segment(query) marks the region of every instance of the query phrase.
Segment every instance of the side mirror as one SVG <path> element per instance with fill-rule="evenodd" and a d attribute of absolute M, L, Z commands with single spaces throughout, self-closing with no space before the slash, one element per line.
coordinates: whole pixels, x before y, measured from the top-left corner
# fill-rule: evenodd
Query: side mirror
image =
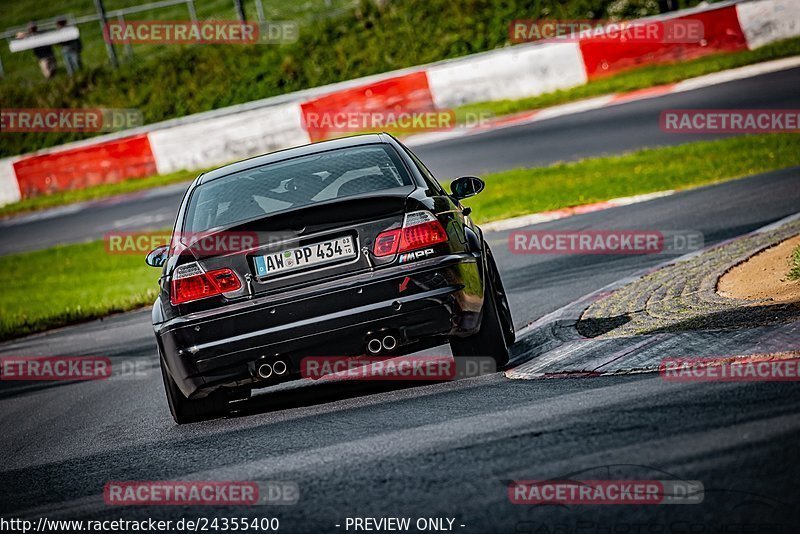
<path fill-rule="evenodd" d="M 465 176 L 455 179 L 450 185 L 453 197 L 459 200 L 477 195 L 479 193 L 485 188 L 485 182 L 479 178 L 474 176 Z"/>
<path fill-rule="evenodd" d="M 166 262 L 168 257 L 169 247 L 170 246 L 164 245 L 154 249 L 148 253 L 145 259 L 146 264 L 153 267 L 162 267 Z"/>

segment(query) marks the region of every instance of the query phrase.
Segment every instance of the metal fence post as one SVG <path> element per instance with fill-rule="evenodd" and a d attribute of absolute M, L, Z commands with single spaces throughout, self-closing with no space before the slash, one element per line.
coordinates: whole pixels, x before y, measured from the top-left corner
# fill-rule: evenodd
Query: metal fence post
<path fill-rule="evenodd" d="M 101 0 L 94 0 L 95 7 L 97 11 L 105 45 L 111 63 L 114 67 L 118 67 L 118 62 L 115 49 L 112 43 L 110 42 L 106 33 L 107 26 L 107 22 L 105 9 Z"/>
<path fill-rule="evenodd" d="M 265 16 L 263 7 L 262 2 L 261 0 L 254 0 L 258 22 L 265 22 Z"/>
<path fill-rule="evenodd" d="M 124 47 L 126 56 L 129 60 L 133 60 L 134 54 L 132 46 L 129 42 L 125 42 Z M 125 29 L 125 20 L 124 15 L 121 13 L 117 15 L 117 19 L 121 26 Z"/>
<path fill-rule="evenodd" d="M 197 17 L 194 2 L 194 0 L 187 0 L 187 6 L 189 13 L 190 20 L 193 22 L 197 22 Z"/>
<path fill-rule="evenodd" d="M 234 5 L 237 15 L 238 19 L 242 22 L 246 22 L 246 19 L 244 7 L 242 0 L 234 0 Z"/>

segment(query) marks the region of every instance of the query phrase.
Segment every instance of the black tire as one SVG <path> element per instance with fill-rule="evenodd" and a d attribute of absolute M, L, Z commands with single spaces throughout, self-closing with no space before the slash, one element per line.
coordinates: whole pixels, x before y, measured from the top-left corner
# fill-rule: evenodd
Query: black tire
<path fill-rule="evenodd" d="M 166 396 L 171 414 L 177 425 L 201 421 L 225 415 L 228 401 L 224 396 L 213 393 L 206 397 L 199 399 L 189 399 L 185 397 L 167 371 L 163 358 L 159 358 Z"/>
<path fill-rule="evenodd" d="M 450 346 L 454 357 L 484 357 L 488 356 L 494 359 L 498 371 L 503 369 L 509 360 L 506 329 L 498 311 L 497 301 L 499 297 L 493 281 L 493 277 L 490 266 L 484 286 L 484 302 L 480 328 L 475 334 L 465 337 L 450 337 Z"/>
<path fill-rule="evenodd" d="M 488 263 L 492 279 L 492 286 L 496 297 L 495 302 L 503 328 L 507 347 L 511 347 L 516 342 L 516 336 L 510 308 L 501 278 L 493 256 L 487 245 L 487 253 Z"/>

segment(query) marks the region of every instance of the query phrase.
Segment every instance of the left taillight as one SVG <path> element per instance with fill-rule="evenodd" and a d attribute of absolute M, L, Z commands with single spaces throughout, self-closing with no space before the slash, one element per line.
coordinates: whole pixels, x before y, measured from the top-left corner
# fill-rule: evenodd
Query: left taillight
<path fill-rule="evenodd" d="M 181 304 L 241 289 L 241 282 L 234 272 L 228 268 L 219 269 L 205 272 L 196 262 L 179 266 L 174 272 L 171 285 L 170 300 L 173 305 Z"/>
<path fill-rule="evenodd" d="M 447 234 L 440 222 L 432 213 L 423 210 L 409 213 L 405 216 L 402 228 L 383 232 L 376 237 L 373 249 L 373 254 L 378 257 L 386 256 L 418 249 L 447 241 Z"/>

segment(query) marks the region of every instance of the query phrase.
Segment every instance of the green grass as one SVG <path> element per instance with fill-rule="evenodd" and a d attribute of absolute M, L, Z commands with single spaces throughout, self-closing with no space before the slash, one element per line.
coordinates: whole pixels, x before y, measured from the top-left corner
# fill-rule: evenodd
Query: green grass
<path fill-rule="evenodd" d="M 800 165 L 800 134 L 771 134 L 769 135 L 745 136 L 713 141 L 692 143 L 670 147 L 643 150 L 620 156 L 587 159 L 578 162 L 557 164 L 548 167 L 507 171 L 486 176 L 487 187 L 485 192 L 464 202 L 473 208 L 475 221 L 484 222 L 621 197 L 665 190 L 687 188 L 793 166 Z"/>
<path fill-rule="evenodd" d="M 790 263 L 790 270 L 788 276 L 789 280 L 800 280 L 800 246 L 799 246 L 793 250 Z"/>
<path fill-rule="evenodd" d="M 596 158 L 568 164 L 559 164 L 544 168 L 514 170 L 485 176 L 487 187 L 481 194 L 464 202 L 472 207 L 475 219 L 481 222 L 636 194 L 701 185 L 780 168 L 800 165 L 800 135 L 776 134 L 735 138 L 641 151 L 617 157 Z M 161 270 L 148 267 L 143 260 L 143 255 L 110 255 L 106 253 L 103 241 L 63 246 L 36 252 L 0 257 L 0 285 L 5 289 L 0 295 L 0 340 L 151 304 L 156 294 L 156 282 Z M 800 273 L 800 252 L 794 252 L 796 270 Z"/>
<path fill-rule="evenodd" d="M 29 21 L 49 19 L 67 15 L 80 16 L 97 14 L 93 0 L 59 0 L 56 7 L 53 3 L 12 0 L 0 0 L 0 31 L 12 27 L 25 27 Z M 357 4 L 357 0 L 332 0 L 272 1 L 262 0 L 266 20 L 301 20 L 313 16 L 332 15 Z M 83 61 L 90 68 L 107 68 L 108 58 L 99 24 L 94 21 L 79 25 L 83 46 Z M 8 77 L 13 80 L 41 80 L 41 75 L 31 52 L 11 53 L 6 46 L 0 48 L 0 56 Z M 195 0 L 195 9 L 198 19 L 236 20 L 233 0 Z M 188 6 L 184 3 L 129 15 L 126 20 L 190 20 Z M 137 45 L 132 48 L 134 56 L 130 59 L 124 46 L 116 46 L 119 60 L 124 63 L 151 60 L 169 52 L 169 47 L 152 45 Z M 103 0 L 107 12 L 146 3 L 152 0 Z M 256 20 L 255 3 L 251 0 L 244 0 L 245 10 L 249 19 Z"/>
<path fill-rule="evenodd" d="M 499 116 L 556 105 L 592 97 L 641 89 L 672 83 L 699 76 L 743 66 L 771 60 L 800 55 L 800 38 L 792 38 L 764 46 L 755 50 L 711 55 L 698 59 L 676 64 L 655 65 L 632 70 L 594 81 L 582 86 L 553 92 L 533 97 L 514 100 L 506 100 L 477 103 L 461 106 L 455 110 L 457 119 L 461 121 L 469 114 L 486 113 Z"/>
<path fill-rule="evenodd" d="M 161 271 L 145 265 L 143 254 L 131 255 L 107 255 L 102 241 L 56 247 L 34 252 L 0 257 L 0 278 L 4 284 L 0 296 L 0 339 L 6 339 L 76 322 L 136 308 L 153 302 L 157 293 L 157 280 Z"/>
<path fill-rule="evenodd" d="M 0 207 L 0 217 L 13 215 L 20 213 L 45 209 L 78 202 L 106 198 L 110 196 L 128 193 L 184 182 L 189 182 L 203 171 L 179 171 L 165 175 L 158 175 L 145 178 L 131 179 L 116 183 L 98 185 L 80 189 L 63 191 L 50 194 L 26 199 Z"/>

